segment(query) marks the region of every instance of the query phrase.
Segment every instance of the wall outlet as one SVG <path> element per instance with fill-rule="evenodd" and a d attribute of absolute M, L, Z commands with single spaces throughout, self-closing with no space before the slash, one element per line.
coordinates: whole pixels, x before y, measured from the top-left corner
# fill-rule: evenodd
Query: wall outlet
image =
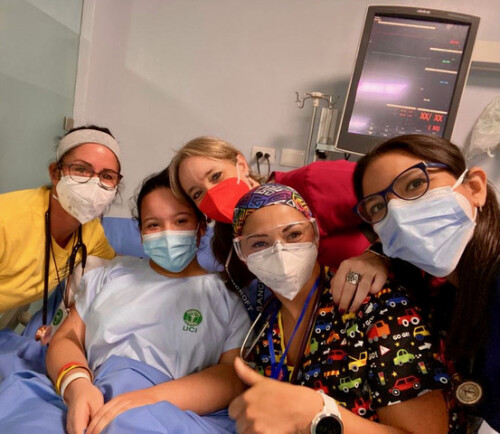
<path fill-rule="evenodd" d="M 255 163 L 257 160 L 256 154 L 261 151 L 263 156 L 259 159 L 259 163 L 266 163 L 266 159 L 264 157 L 265 154 L 269 154 L 269 162 L 271 165 L 274 164 L 276 155 L 276 151 L 274 148 L 264 147 L 252 147 L 251 159 L 250 164 Z"/>
<path fill-rule="evenodd" d="M 306 152 L 304 150 L 300 150 L 294 149 L 287 148 L 283 149 L 282 148 L 280 164 L 282 166 L 294 167 L 297 168 L 303 166 L 305 163 L 305 157 Z"/>

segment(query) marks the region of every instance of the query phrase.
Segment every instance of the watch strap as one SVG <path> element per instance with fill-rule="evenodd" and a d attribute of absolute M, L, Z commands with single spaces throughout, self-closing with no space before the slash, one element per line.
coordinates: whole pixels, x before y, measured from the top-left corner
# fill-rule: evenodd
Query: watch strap
<path fill-rule="evenodd" d="M 323 400 L 323 407 L 321 411 L 313 418 L 311 425 L 311 434 L 316 434 L 316 429 L 321 420 L 328 417 L 332 417 L 337 419 L 342 431 L 342 420 L 340 412 L 337 404 L 334 398 L 331 397 L 321 391 L 317 391 L 321 396 Z"/>
<path fill-rule="evenodd" d="M 321 412 L 324 413 L 333 414 L 337 416 L 341 419 L 340 410 L 339 412 L 338 406 L 334 398 L 333 398 L 321 391 L 318 391 L 322 398 L 324 403 L 323 408 Z"/>

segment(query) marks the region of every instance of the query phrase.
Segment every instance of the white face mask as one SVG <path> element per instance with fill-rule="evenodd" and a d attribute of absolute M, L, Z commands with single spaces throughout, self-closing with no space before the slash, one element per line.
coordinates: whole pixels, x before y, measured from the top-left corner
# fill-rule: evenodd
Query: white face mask
<path fill-rule="evenodd" d="M 316 244 L 312 242 L 296 243 L 286 243 L 276 242 L 273 246 L 261 251 L 251 254 L 247 258 L 247 267 L 253 274 L 274 292 L 292 301 L 300 291 L 311 276 L 317 258 L 318 252 Z"/>
<path fill-rule="evenodd" d="M 75 181 L 68 176 L 62 176 L 56 186 L 57 197 L 56 198 L 66 212 L 75 218 L 82 224 L 92 220 L 97 217 L 101 216 L 114 199 L 116 192 L 116 188 L 109 190 L 104 189 L 100 186 L 98 177 L 90 178 L 88 182 L 82 183 Z"/>
<path fill-rule="evenodd" d="M 388 256 L 402 259 L 437 277 L 444 277 L 450 274 L 456 267 L 468 243 L 473 235 L 475 227 L 475 214 L 467 198 L 454 190 L 462 181 L 464 174 L 453 187 L 441 187 L 430 190 L 420 198 L 412 201 L 407 201 L 400 199 L 392 199 L 388 205 L 388 214 L 384 219 L 372 226 L 382 241 L 384 253 Z"/>

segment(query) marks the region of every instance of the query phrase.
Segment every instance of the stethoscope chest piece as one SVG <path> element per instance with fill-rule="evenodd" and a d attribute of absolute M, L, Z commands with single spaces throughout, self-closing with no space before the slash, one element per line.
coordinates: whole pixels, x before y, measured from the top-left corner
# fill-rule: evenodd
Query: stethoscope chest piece
<path fill-rule="evenodd" d="M 36 341 L 40 341 L 42 345 L 46 345 L 49 342 L 52 335 L 52 326 L 50 325 L 41 325 L 37 330 L 35 334 L 35 339 Z"/>
<path fill-rule="evenodd" d="M 471 406 L 477 404 L 481 399 L 483 395 L 483 391 L 481 385 L 474 381 L 469 380 L 465 380 L 458 384 L 455 389 L 455 395 L 458 402 L 463 405 Z"/>

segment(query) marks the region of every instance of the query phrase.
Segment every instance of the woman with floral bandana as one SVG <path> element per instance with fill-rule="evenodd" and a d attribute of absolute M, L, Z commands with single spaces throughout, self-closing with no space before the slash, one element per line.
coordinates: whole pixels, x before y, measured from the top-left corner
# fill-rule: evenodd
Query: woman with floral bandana
<path fill-rule="evenodd" d="M 236 205 L 233 222 L 234 247 L 238 257 L 254 275 L 268 286 L 274 295 L 253 327 L 241 356 L 261 374 L 253 371 L 238 359 L 236 367 L 241 379 L 252 387 L 230 405 L 230 416 L 236 419 L 239 432 L 316 432 L 407 432 L 438 433 L 447 431 L 447 410 L 441 390 L 445 384 L 438 379 L 443 367 L 434 357 L 430 332 L 422 313 L 413 303 L 411 294 L 391 279 L 380 293 L 365 300 L 357 314 L 341 314 L 332 301 L 324 271 L 317 261 L 318 236 L 316 223 L 306 203 L 294 189 L 277 184 L 265 184 L 244 195 Z"/>
<path fill-rule="evenodd" d="M 316 215 L 320 238 L 318 257 L 321 264 L 339 268 L 333 279 L 332 292 L 336 303 L 342 309 L 357 310 L 367 293 L 379 290 L 387 278 L 387 267 L 384 259 L 370 252 L 363 252 L 370 244 L 360 227 L 361 221 L 352 211 L 355 199 L 351 181 L 355 163 L 344 161 L 318 161 L 289 172 L 274 172 L 270 177 L 272 181 L 293 187 L 306 199 Z M 193 139 L 177 151 L 169 166 L 172 189 L 175 195 L 189 200 L 211 219 L 215 221 L 212 249 L 216 260 L 224 266 L 226 262 L 233 272 L 224 276 L 229 288 L 238 291 L 252 318 L 262 306 L 264 287 L 252 280 L 252 276 L 239 262 L 231 250 L 231 224 L 234 206 L 244 194 L 264 181 L 263 177 L 255 175 L 241 152 L 222 139 L 204 136 Z"/>

